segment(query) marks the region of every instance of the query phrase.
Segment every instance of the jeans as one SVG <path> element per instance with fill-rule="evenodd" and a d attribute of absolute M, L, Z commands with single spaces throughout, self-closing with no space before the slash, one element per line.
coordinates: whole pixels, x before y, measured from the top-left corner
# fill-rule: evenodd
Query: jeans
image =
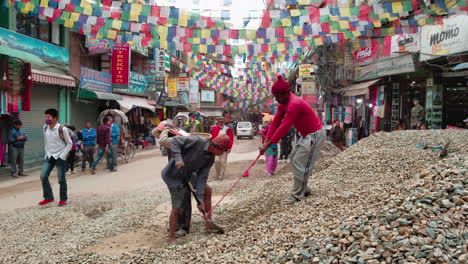
<path fill-rule="evenodd" d="M 117 144 L 113 144 L 109 146 L 109 153 L 107 156 L 107 169 L 113 170 L 111 169 L 117 169 L 117 162 L 118 146 Z"/>
<path fill-rule="evenodd" d="M 103 157 L 106 152 L 105 151 L 105 147 L 103 148 L 99 147 L 98 155 L 97 156 L 94 162 L 91 166 L 92 169 L 95 169 Z M 110 155 L 111 149 L 110 147 L 109 150 L 107 153 L 108 156 L 107 157 Z"/>
<path fill-rule="evenodd" d="M 71 171 L 73 172 L 74 171 L 75 163 L 75 158 L 76 150 L 72 150 L 74 149 L 70 150 L 69 155 L 67 159 L 67 167 L 66 171 L 70 170 Z"/>
<path fill-rule="evenodd" d="M 65 160 L 60 159 L 55 159 L 54 157 L 50 157 L 45 159 L 43 163 L 41 172 L 40 177 L 42 183 L 43 191 L 43 196 L 45 200 L 53 200 L 54 198 L 52 189 L 49 180 L 49 176 L 52 170 L 56 165 L 57 171 L 58 182 L 60 186 L 60 201 L 67 201 L 67 184 L 65 176 L 65 172 L 67 164 Z"/>
<path fill-rule="evenodd" d="M 95 146 L 93 145 L 90 146 L 83 146 L 82 152 L 83 154 L 82 168 L 85 169 L 86 167 L 86 162 L 89 162 L 90 168 L 94 162 L 94 154 Z"/>
<path fill-rule="evenodd" d="M 12 146 L 11 149 L 11 159 L 10 163 L 11 167 L 11 173 L 14 174 L 17 172 L 20 174 L 24 173 L 23 172 L 24 156 L 24 148 L 17 148 Z M 17 162 L 18 164 L 18 172 L 17 169 Z"/>

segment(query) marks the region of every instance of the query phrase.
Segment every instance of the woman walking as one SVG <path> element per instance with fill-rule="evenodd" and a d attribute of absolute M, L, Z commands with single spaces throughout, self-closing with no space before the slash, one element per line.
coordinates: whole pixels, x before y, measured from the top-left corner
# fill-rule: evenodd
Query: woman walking
<path fill-rule="evenodd" d="M 275 174 L 278 162 L 278 145 L 276 144 L 271 144 L 265 153 L 265 158 L 266 168 L 265 170 L 266 176 L 270 176 Z M 263 126 L 261 134 L 262 134 L 262 144 L 265 140 L 270 126 L 271 121 L 266 121 L 264 126 Z"/>

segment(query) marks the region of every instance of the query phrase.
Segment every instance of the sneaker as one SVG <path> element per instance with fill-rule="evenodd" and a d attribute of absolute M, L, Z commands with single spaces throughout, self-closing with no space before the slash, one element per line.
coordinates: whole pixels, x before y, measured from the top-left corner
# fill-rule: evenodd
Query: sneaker
<path fill-rule="evenodd" d="M 304 196 L 307 197 L 311 195 L 311 191 L 310 188 L 307 187 L 307 191 L 306 189 Z"/>
<path fill-rule="evenodd" d="M 63 206 L 67 205 L 67 202 L 65 201 L 60 201 L 58 204 L 58 206 Z"/>
<path fill-rule="evenodd" d="M 11 173 L 11 177 L 15 178 L 19 177 L 15 174 L 17 173 Z"/>
<path fill-rule="evenodd" d="M 292 196 L 287 196 L 289 197 L 284 200 L 283 201 L 284 204 L 293 204 L 299 201 L 298 199 Z"/>
<path fill-rule="evenodd" d="M 29 176 L 26 174 L 22 173 L 18 173 L 19 176 Z"/>
<path fill-rule="evenodd" d="M 187 231 L 181 228 L 179 229 L 175 232 L 176 239 L 177 238 L 187 235 L 188 233 Z"/>
<path fill-rule="evenodd" d="M 81 169 L 82 172 L 85 172 L 86 170 L 85 166 L 84 168 L 83 166 Z"/>
<path fill-rule="evenodd" d="M 264 174 L 267 176 L 265 177 L 268 177 L 273 176 L 271 175 L 273 174 L 269 173 Z"/>
<path fill-rule="evenodd" d="M 73 171 L 71 171 L 71 174 L 75 174 L 75 172 Z"/>
<path fill-rule="evenodd" d="M 115 168 L 114 168 L 109 171 L 111 172 L 115 172 L 119 171 Z"/>
<path fill-rule="evenodd" d="M 96 170 L 94 168 L 90 168 L 91 175 L 92 173 L 94 175 Z"/>
<path fill-rule="evenodd" d="M 72 172 L 68 172 L 65 174 L 70 175 L 72 174 Z"/>
<path fill-rule="evenodd" d="M 45 205 L 54 201 L 54 199 L 50 200 L 44 200 L 38 203 L 38 204 L 42 206 L 43 205 Z"/>

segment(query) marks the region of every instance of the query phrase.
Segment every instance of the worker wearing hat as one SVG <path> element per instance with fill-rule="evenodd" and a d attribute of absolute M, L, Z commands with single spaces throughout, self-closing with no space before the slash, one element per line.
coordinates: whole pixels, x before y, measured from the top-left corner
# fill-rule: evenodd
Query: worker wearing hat
<path fill-rule="evenodd" d="M 173 157 L 166 167 L 162 170 L 162 178 L 167 185 L 170 193 L 172 206 L 169 221 L 169 242 L 174 242 L 179 213 L 184 203 L 184 198 L 190 191 L 187 185 L 190 181 L 196 190 L 196 194 L 198 199 L 204 203 L 197 208 L 201 211 L 209 212 L 211 208 L 211 200 L 212 190 L 207 184 L 208 174 L 214 162 L 215 156 L 219 156 L 228 151 L 230 144 L 229 136 L 221 135 L 212 140 L 207 139 L 197 136 L 175 137 L 171 139 L 171 151 Z"/>
<path fill-rule="evenodd" d="M 215 162 L 216 175 L 217 179 L 221 180 L 224 179 L 226 166 L 227 166 L 227 161 L 228 155 L 231 151 L 234 141 L 234 134 L 231 128 L 225 124 L 225 118 L 223 117 L 218 117 L 217 120 L 217 125 L 212 127 L 211 130 L 211 139 L 213 139 L 219 136 L 220 135 L 227 135 L 230 139 L 230 143 L 228 151 L 226 152 L 222 155 L 216 157 Z"/>
<path fill-rule="evenodd" d="M 320 153 L 320 148 L 323 143 L 326 136 L 325 130 L 321 122 L 309 104 L 301 98 L 291 93 L 288 83 L 283 80 L 281 76 L 278 76 L 278 80 L 273 84 L 272 89 L 273 95 L 279 104 L 277 113 L 274 118 L 264 142 L 259 148 L 261 153 L 265 152 L 271 144 L 277 144 L 288 132 L 293 125 L 301 135 L 301 137 L 290 156 L 294 174 L 294 182 L 292 190 L 290 194 L 284 202 L 288 204 L 294 203 L 301 200 L 310 193 L 308 186 L 308 179 L 313 170 L 315 162 L 318 160 Z"/>

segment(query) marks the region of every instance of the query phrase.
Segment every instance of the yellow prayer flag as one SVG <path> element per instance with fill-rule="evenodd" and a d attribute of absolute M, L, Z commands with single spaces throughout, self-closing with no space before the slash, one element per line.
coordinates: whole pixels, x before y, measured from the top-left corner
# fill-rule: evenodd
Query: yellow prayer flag
<path fill-rule="evenodd" d="M 294 26 L 293 30 L 294 32 L 294 34 L 301 35 L 303 34 L 303 27 L 299 26 Z"/>
<path fill-rule="evenodd" d="M 64 26 L 68 28 L 73 28 L 74 24 L 74 21 L 69 20 L 65 20 Z"/>
<path fill-rule="evenodd" d="M 298 4 L 301 5 L 310 5 L 311 4 L 311 0 L 298 0 Z"/>
<path fill-rule="evenodd" d="M 349 23 L 349 21 L 339 21 L 338 24 L 339 22 L 339 27 L 342 29 L 348 29 L 350 28 Z"/>
<path fill-rule="evenodd" d="M 384 14 L 379 14 L 379 18 L 382 20 L 383 19 L 390 19 L 391 15 L 390 17 L 390 13 L 382 13 Z"/>
<path fill-rule="evenodd" d="M 246 39 L 251 40 L 257 39 L 257 37 L 256 30 L 251 29 L 247 29 L 246 32 Z"/>
<path fill-rule="evenodd" d="M 211 34 L 211 33 L 210 29 L 201 29 L 201 38 L 205 38 L 206 39 L 210 38 Z"/>
<path fill-rule="evenodd" d="M 160 48 L 163 49 L 168 49 L 168 42 L 165 40 L 160 40 Z"/>
<path fill-rule="evenodd" d="M 203 44 L 202 43 L 199 47 L 199 52 L 202 53 L 207 53 L 207 45 Z"/>
<path fill-rule="evenodd" d="M 403 9 L 402 2 L 394 2 L 393 1 L 392 6 L 393 13 L 402 13 L 403 11 Z"/>
<path fill-rule="evenodd" d="M 79 18 L 80 14 L 78 13 L 72 12 L 70 16 L 70 20 L 74 22 L 79 20 Z"/>
<path fill-rule="evenodd" d="M 114 19 L 112 23 L 112 28 L 119 30 L 121 29 L 122 25 L 122 21 L 120 20 L 118 20 Z"/>
<path fill-rule="evenodd" d="M 293 17 L 300 16 L 301 14 L 299 9 L 291 9 L 290 11 L 290 15 Z"/>
<path fill-rule="evenodd" d="M 282 18 L 281 20 L 283 28 L 284 27 L 288 27 L 292 25 L 291 19 L 289 18 Z"/>
<path fill-rule="evenodd" d="M 84 8 L 88 7 L 92 7 L 90 3 L 86 0 L 82 0 L 81 2 L 80 0 L 80 6 Z"/>
<path fill-rule="evenodd" d="M 381 27 L 381 22 L 379 21 L 374 21 L 373 23 L 374 27 Z"/>
<path fill-rule="evenodd" d="M 193 43 L 194 44 L 200 44 L 200 38 L 194 38 L 192 39 Z"/>
<path fill-rule="evenodd" d="M 340 17 L 338 16 L 329 15 L 330 22 L 331 21 L 335 21 L 336 22 L 340 21 Z"/>
<path fill-rule="evenodd" d="M 352 31 L 352 32 L 355 38 L 356 37 L 360 37 L 361 35 L 360 31 Z"/>
<path fill-rule="evenodd" d="M 159 26 L 158 29 L 158 33 L 161 38 L 165 39 L 167 37 L 168 33 L 168 28 L 164 26 Z"/>
<path fill-rule="evenodd" d="M 352 41 L 353 49 L 356 50 L 360 50 L 361 48 L 359 41 Z"/>
<path fill-rule="evenodd" d="M 93 11 L 92 7 L 85 7 L 83 11 L 83 14 L 91 16 L 92 15 L 92 11 Z"/>
<path fill-rule="evenodd" d="M 315 38 L 314 41 L 317 46 L 319 46 L 323 45 L 323 41 L 322 38 Z"/>
<path fill-rule="evenodd" d="M 25 5 L 24 9 L 21 11 L 24 13 L 28 13 L 34 10 L 34 4 L 33 6 L 32 2 L 27 2 Z"/>
<path fill-rule="evenodd" d="M 350 9 L 349 7 L 341 7 L 340 9 L 339 7 L 340 16 L 343 17 L 349 17 L 351 16 Z"/>
<path fill-rule="evenodd" d="M 107 38 L 108 37 L 110 39 L 116 39 L 117 35 L 117 31 L 112 29 L 108 30 Z"/>
<path fill-rule="evenodd" d="M 246 54 L 248 53 L 247 48 L 247 46 L 245 45 L 240 45 L 239 48 L 239 53 L 242 54 Z"/>
<path fill-rule="evenodd" d="M 277 46 L 277 50 L 278 52 L 282 52 L 282 51 L 286 50 L 285 43 L 278 43 Z"/>
<path fill-rule="evenodd" d="M 179 26 L 183 27 L 187 27 L 188 25 L 188 20 L 185 18 L 183 18 L 179 17 L 178 24 Z"/>
<path fill-rule="evenodd" d="M 130 12 L 130 16 L 129 20 L 131 21 L 138 22 L 139 20 L 139 14 L 132 9 Z"/>
<path fill-rule="evenodd" d="M 48 7 L 48 2 L 50 1 L 46 0 L 41 0 L 40 2 L 40 6 L 43 7 Z"/>

